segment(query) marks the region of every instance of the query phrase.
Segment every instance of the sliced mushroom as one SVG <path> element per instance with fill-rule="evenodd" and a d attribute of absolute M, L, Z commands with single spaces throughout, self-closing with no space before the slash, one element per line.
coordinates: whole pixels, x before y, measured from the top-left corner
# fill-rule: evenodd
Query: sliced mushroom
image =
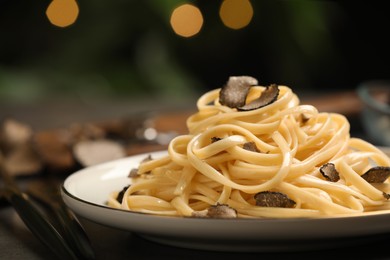
<path fill-rule="evenodd" d="M 7 152 L 13 149 L 18 146 L 23 145 L 29 142 L 33 135 L 33 130 L 29 125 L 11 118 L 9 118 L 2 121 L 0 125 L 0 145 L 2 149 Z"/>
<path fill-rule="evenodd" d="M 193 217 L 200 217 L 219 218 L 237 218 L 237 211 L 233 208 L 226 204 L 222 204 L 218 203 L 215 205 L 211 205 L 208 209 L 200 211 L 194 211 L 192 214 Z"/>
<path fill-rule="evenodd" d="M 296 202 L 288 197 L 286 194 L 280 192 L 264 191 L 256 194 L 254 197 L 256 201 L 256 205 L 258 206 L 265 207 L 276 207 L 289 208 L 293 208 L 296 204 Z"/>
<path fill-rule="evenodd" d="M 25 144 L 14 149 L 9 153 L 7 155 L 3 160 L 3 166 L 7 172 L 11 175 L 15 176 L 20 175 L 31 175 L 39 173 L 43 168 L 44 166 L 39 156 L 36 152 L 31 145 Z"/>
<path fill-rule="evenodd" d="M 45 165 L 47 165 L 47 168 L 54 172 L 59 171 L 66 171 L 73 168 L 76 163 L 73 153 L 69 145 L 67 137 L 66 131 L 57 130 L 55 131 L 42 131 L 35 134 L 33 139 L 33 143 L 36 150 Z"/>
<path fill-rule="evenodd" d="M 243 149 L 254 152 L 260 152 L 260 150 L 259 150 L 254 142 L 246 142 L 245 144 L 244 142 Z"/>
<path fill-rule="evenodd" d="M 279 93 L 279 90 L 278 85 L 274 84 L 271 85 L 266 87 L 266 89 L 262 92 L 260 97 L 259 98 L 254 100 L 248 104 L 241 106 L 237 107 L 238 110 L 245 111 L 255 110 L 268 105 L 276 101 L 278 97 Z"/>
<path fill-rule="evenodd" d="M 211 143 L 217 142 L 218 141 L 222 139 L 223 138 L 216 137 L 212 137 L 211 139 Z"/>
<path fill-rule="evenodd" d="M 152 157 L 150 153 L 148 156 L 144 158 L 141 162 L 141 164 L 152 160 L 154 159 Z"/>
<path fill-rule="evenodd" d="M 257 85 L 258 83 L 257 79 L 249 76 L 233 76 L 229 78 L 229 79 L 226 85 L 222 87 L 219 97 L 219 102 L 223 105 L 225 105 L 231 108 L 237 108 L 245 105 L 246 99 L 250 89 L 253 85 Z"/>
<path fill-rule="evenodd" d="M 129 175 L 127 176 L 130 178 L 135 178 L 139 176 L 138 173 L 138 168 L 132 168 L 130 171 Z"/>
<path fill-rule="evenodd" d="M 377 167 L 373 167 L 366 172 L 362 175 L 360 176 L 368 182 L 371 183 L 383 183 L 390 175 L 390 167 L 380 166 L 375 166 Z"/>
<path fill-rule="evenodd" d="M 90 123 L 81 124 L 79 123 L 75 123 L 70 125 L 69 130 L 70 136 L 71 136 L 73 140 L 71 141 L 74 143 L 85 140 L 94 140 L 106 138 L 106 130 L 94 124 Z"/>
<path fill-rule="evenodd" d="M 320 169 L 319 169 L 323 177 L 327 180 L 332 182 L 336 182 L 340 180 L 339 172 L 336 169 L 334 164 L 332 163 L 327 163 L 323 165 L 322 165 Z"/>
<path fill-rule="evenodd" d="M 124 194 L 126 191 L 130 186 L 131 185 L 128 185 L 126 186 L 119 192 L 117 197 L 116 199 L 119 203 L 123 203 L 122 202 L 124 195 Z"/>

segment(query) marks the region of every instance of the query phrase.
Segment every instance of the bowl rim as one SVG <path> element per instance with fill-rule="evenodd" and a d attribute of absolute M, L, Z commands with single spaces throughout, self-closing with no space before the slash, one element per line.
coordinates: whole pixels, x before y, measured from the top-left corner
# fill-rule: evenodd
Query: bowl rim
<path fill-rule="evenodd" d="M 359 85 L 358 84 L 357 91 L 358 95 L 363 102 L 363 103 L 369 107 L 380 111 L 387 114 L 390 114 L 390 105 L 386 105 L 385 103 L 379 102 L 374 98 L 370 95 L 369 91 L 373 89 L 378 89 L 388 91 L 390 95 L 390 80 L 371 80 L 373 81 L 368 81 L 364 82 Z"/>

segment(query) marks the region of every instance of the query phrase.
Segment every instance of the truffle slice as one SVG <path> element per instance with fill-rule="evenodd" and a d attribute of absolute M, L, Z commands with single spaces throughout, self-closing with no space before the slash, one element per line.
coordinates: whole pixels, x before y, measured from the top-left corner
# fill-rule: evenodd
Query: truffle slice
<path fill-rule="evenodd" d="M 208 209 L 201 211 L 194 211 L 192 214 L 193 217 L 200 217 L 219 218 L 237 218 L 237 211 L 233 208 L 226 204 L 222 204 L 218 203 L 215 205 L 211 205 Z"/>
<path fill-rule="evenodd" d="M 257 109 L 268 105 L 276 101 L 279 94 L 279 90 L 278 85 L 274 84 L 270 84 L 272 85 L 266 87 L 266 89 L 262 92 L 260 97 L 258 99 L 254 100 L 248 104 L 237 107 L 238 110 L 244 111 L 248 111 Z"/>
<path fill-rule="evenodd" d="M 212 137 L 211 139 L 211 143 L 212 143 L 222 140 L 222 138 L 216 137 Z"/>
<path fill-rule="evenodd" d="M 132 168 L 130 171 L 129 175 L 127 176 L 130 178 L 135 178 L 141 176 L 138 173 L 139 168 Z M 150 154 L 148 156 L 141 160 L 140 164 L 145 163 L 154 159 L 152 157 Z M 146 174 L 151 172 L 149 171 L 150 172 L 145 172 Z"/>
<path fill-rule="evenodd" d="M 129 175 L 127 176 L 130 178 L 135 178 L 139 176 L 138 173 L 138 168 L 132 168 L 130 171 Z"/>
<path fill-rule="evenodd" d="M 223 105 L 225 105 L 231 108 L 237 108 L 245 105 L 246 99 L 251 86 L 259 84 L 255 78 L 248 76 L 234 76 L 229 78 L 228 82 L 222 88 L 219 95 L 219 102 Z"/>
<path fill-rule="evenodd" d="M 117 197 L 116 200 L 120 203 L 122 203 L 123 198 L 124 194 L 126 191 L 130 186 L 131 185 L 128 185 L 126 186 L 119 192 Z"/>
<path fill-rule="evenodd" d="M 327 163 L 323 165 L 322 165 L 320 169 L 319 169 L 321 173 L 325 179 L 331 182 L 336 182 L 340 180 L 340 177 L 338 172 L 336 169 L 334 164 L 332 163 Z"/>
<path fill-rule="evenodd" d="M 254 142 L 246 142 L 245 144 L 244 142 L 243 149 L 254 152 L 260 152 L 260 150 L 259 150 Z"/>
<path fill-rule="evenodd" d="M 258 206 L 265 207 L 277 207 L 288 208 L 292 208 L 294 207 L 296 203 L 295 201 L 290 199 L 287 195 L 279 192 L 264 191 L 256 194 L 254 197 L 256 201 L 256 205 Z"/>
<path fill-rule="evenodd" d="M 383 183 L 390 175 L 390 167 L 380 166 L 375 166 L 377 167 L 373 167 L 366 172 L 362 175 L 360 176 L 368 182 L 371 183 Z"/>
<path fill-rule="evenodd" d="M 217 204 L 209 207 L 207 215 L 208 217 L 221 218 L 236 218 L 237 216 L 237 211 L 226 204 L 219 204 L 219 203 Z"/>
<path fill-rule="evenodd" d="M 141 164 L 152 160 L 154 159 L 152 157 L 150 153 L 148 156 L 144 158 L 141 162 Z"/>

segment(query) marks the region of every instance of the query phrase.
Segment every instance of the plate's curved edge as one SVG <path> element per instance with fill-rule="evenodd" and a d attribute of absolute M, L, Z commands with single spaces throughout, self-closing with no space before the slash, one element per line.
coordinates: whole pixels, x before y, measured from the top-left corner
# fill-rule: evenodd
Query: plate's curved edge
<path fill-rule="evenodd" d="M 88 205 L 94 207 L 103 209 L 107 209 L 115 211 L 115 210 L 120 211 L 125 211 L 121 209 L 114 208 L 107 206 L 99 204 L 93 203 L 75 196 L 68 191 L 63 184 L 61 187 L 61 196 L 68 207 L 72 208 L 72 203 L 69 203 L 69 201 L 67 198 L 71 199 L 80 203 Z M 137 213 L 139 212 L 130 212 L 133 213 Z M 141 214 L 143 214 L 144 213 L 139 213 Z"/>
<path fill-rule="evenodd" d="M 145 235 L 145 237 L 161 237 L 173 241 L 180 237 L 190 239 L 189 234 L 196 236 L 199 238 L 212 239 L 227 240 L 229 230 L 237 235 L 236 240 L 241 239 L 249 241 L 257 241 L 263 239 L 268 239 L 276 241 L 280 241 L 302 239 L 317 239 L 334 237 L 353 236 L 364 236 L 382 233 L 390 233 L 390 210 L 385 212 L 354 216 L 342 217 L 313 218 L 309 219 L 298 218 L 288 219 L 215 219 L 159 216 L 113 208 L 105 205 L 95 203 L 76 196 L 66 189 L 66 182 L 70 180 L 73 174 L 66 179 L 61 187 L 61 195 L 66 205 L 77 214 L 98 223 L 109 226 Z M 75 174 L 87 174 L 97 168 L 106 165 L 115 165 L 118 161 L 129 160 L 136 158 L 138 159 L 150 154 L 155 155 L 163 155 L 167 151 L 159 151 L 152 153 L 146 153 L 128 157 L 99 165 L 85 168 L 74 173 Z"/>
<path fill-rule="evenodd" d="M 162 156 L 168 153 L 167 152 L 166 150 L 159 150 L 161 151 L 156 151 L 152 152 L 139 154 L 131 156 L 129 156 L 105 162 L 90 166 L 85 167 L 74 172 L 69 175 L 64 181 L 62 185 L 62 186 L 66 186 L 66 183 L 72 178 L 76 175 L 81 174 L 87 171 L 91 171 L 100 168 L 105 167 L 130 160 L 135 160 L 145 158 L 149 155 Z"/>

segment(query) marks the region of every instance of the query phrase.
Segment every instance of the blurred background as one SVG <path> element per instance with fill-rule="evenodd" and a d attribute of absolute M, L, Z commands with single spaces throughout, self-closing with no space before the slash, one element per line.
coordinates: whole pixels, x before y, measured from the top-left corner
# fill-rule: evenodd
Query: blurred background
<path fill-rule="evenodd" d="M 244 0 L 184 1 L 180 0 L 160 1 L 156 0 L 134 1 L 125 0 L 107 1 L 46 0 L 42 1 L 0 0 L 0 100 L 1 116 L 16 115 L 41 127 L 46 127 L 49 120 L 53 127 L 86 116 L 101 118 L 146 108 L 155 109 L 166 107 L 195 107 L 194 101 L 205 91 L 223 86 L 230 75 L 248 75 L 256 77 L 262 85 L 277 83 L 289 86 L 302 97 L 315 96 L 333 92 L 353 90 L 363 81 L 389 78 L 390 68 L 390 41 L 387 35 L 390 21 L 385 1 L 336 1 L 314 0 Z"/>

